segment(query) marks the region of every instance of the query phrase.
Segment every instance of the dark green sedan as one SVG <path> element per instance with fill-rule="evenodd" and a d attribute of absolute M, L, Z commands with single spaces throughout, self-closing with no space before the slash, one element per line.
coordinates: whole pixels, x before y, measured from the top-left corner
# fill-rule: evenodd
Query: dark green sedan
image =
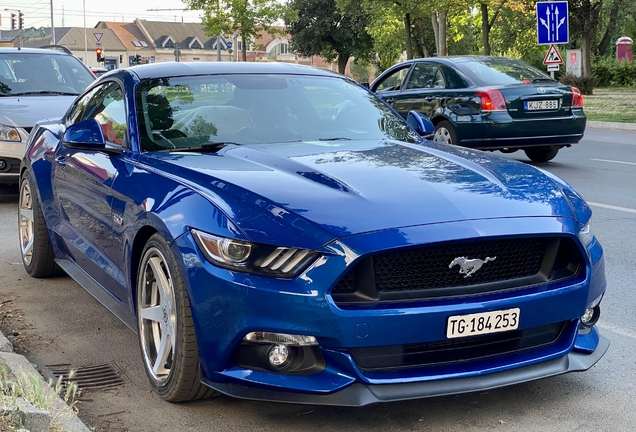
<path fill-rule="evenodd" d="M 370 85 L 370 89 L 390 105 L 405 118 L 410 110 L 419 111 L 429 117 L 436 127 L 434 140 L 478 149 L 511 152 L 522 149 L 533 162 L 546 162 L 554 158 L 560 149 L 580 141 L 584 134 L 586 119 L 583 109 L 583 97 L 576 87 L 561 84 L 540 70 L 521 61 L 507 58 L 482 56 L 463 56 L 413 59 L 394 66 L 383 73 Z"/>

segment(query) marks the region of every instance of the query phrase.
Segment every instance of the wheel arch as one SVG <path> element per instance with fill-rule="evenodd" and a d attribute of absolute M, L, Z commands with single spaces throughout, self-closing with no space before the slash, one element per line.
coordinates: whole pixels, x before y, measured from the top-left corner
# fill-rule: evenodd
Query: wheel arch
<path fill-rule="evenodd" d="M 149 225 L 145 225 L 138 230 L 132 243 L 130 255 L 130 285 L 131 287 L 130 291 L 132 303 L 131 306 L 136 319 L 137 293 L 137 278 L 140 262 L 144 247 L 150 238 L 155 234 L 159 232 L 155 227 Z"/>

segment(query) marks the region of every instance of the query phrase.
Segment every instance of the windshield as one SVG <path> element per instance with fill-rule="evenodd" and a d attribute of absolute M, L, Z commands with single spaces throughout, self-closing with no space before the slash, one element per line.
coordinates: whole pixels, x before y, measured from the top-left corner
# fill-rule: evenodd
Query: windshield
<path fill-rule="evenodd" d="M 419 142 L 421 138 L 397 115 L 368 91 L 343 78 L 296 75 L 268 74 L 237 74 L 182 77 L 143 80 L 137 89 L 136 102 L 142 148 L 147 151 L 187 148 L 213 143 L 256 144 L 279 142 L 385 139 Z"/>
<path fill-rule="evenodd" d="M 61 55 L 47 52 L 39 53 L 25 53 L 17 51 L 9 53 L 0 53 L 0 96 L 12 96 L 36 94 L 63 94 L 76 95 L 83 91 L 95 78 L 83 65 L 77 58 L 69 55 Z"/>
<path fill-rule="evenodd" d="M 473 78 L 481 85 L 502 85 L 530 83 L 537 79 L 544 80 L 552 80 L 549 75 L 530 65 L 521 61 L 503 58 L 486 58 L 488 59 L 472 60 L 461 63 L 463 68 L 468 71 Z"/>

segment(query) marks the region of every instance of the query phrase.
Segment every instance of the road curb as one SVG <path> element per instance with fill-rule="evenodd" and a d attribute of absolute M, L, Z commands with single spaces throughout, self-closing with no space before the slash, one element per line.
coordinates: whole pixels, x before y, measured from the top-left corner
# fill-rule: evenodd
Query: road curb
<path fill-rule="evenodd" d="M 12 344 L 0 331 L 0 362 L 6 365 L 14 376 L 19 376 L 20 373 L 24 374 L 37 376 L 39 381 L 45 392 L 54 393 L 54 390 L 49 387 L 44 379 L 27 359 L 23 356 L 12 352 Z M 70 432 L 91 432 L 89 428 L 82 422 L 74 411 L 57 395 L 54 401 L 54 409 L 60 413 L 54 420 L 60 424 L 65 431 Z M 10 347 L 9 351 L 6 350 Z"/>
<path fill-rule="evenodd" d="M 611 122 L 591 121 L 587 121 L 587 126 L 591 128 L 601 129 L 620 130 L 632 131 L 636 131 L 636 123 L 625 123 Z"/>

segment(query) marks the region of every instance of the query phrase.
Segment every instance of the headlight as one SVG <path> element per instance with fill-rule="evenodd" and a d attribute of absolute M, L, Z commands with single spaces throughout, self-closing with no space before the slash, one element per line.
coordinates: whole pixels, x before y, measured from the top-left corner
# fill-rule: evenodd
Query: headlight
<path fill-rule="evenodd" d="M 20 142 L 21 140 L 20 134 L 16 128 L 6 125 L 0 124 L 0 140 L 5 141 L 9 141 Z"/>
<path fill-rule="evenodd" d="M 594 236 L 591 230 L 591 218 L 580 230 L 578 234 L 578 236 L 581 241 L 586 248 L 592 241 L 594 237 Z"/>
<path fill-rule="evenodd" d="M 244 241 L 216 236 L 194 229 L 190 229 L 195 240 L 208 261 L 220 267 L 238 271 L 287 278 L 291 278 L 295 276 L 309 264 L 317 256 L 315 252 L 303 249 L 280 247 L 251 243 Z"/>

